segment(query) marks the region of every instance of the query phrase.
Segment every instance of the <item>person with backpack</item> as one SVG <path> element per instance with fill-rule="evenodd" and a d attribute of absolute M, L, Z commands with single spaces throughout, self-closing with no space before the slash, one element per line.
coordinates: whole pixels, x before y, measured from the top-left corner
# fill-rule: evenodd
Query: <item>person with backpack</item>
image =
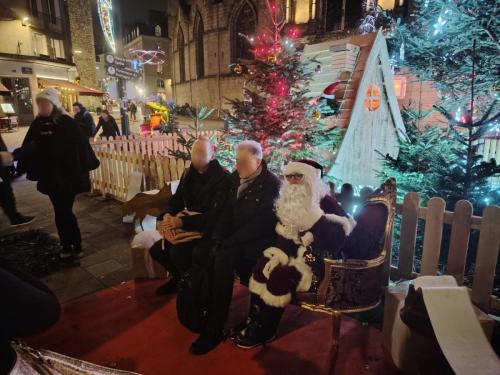
<path fill-rule="evenodd" d="M 96 126 L 92 116 L 88 110 L 79 102 L 74 102 L 73 107 L 74 119 L 83 130 L 85 135 L 89 138 L 93 137 L 96 132 Z"/>
<path fill-rule="evenodd" d="M 90 181 L 89 172 L 98 167 L 99 163 L 88 141 L 87 135 L 75 122 L 63 108 L 60 99 L 58 91 L 53 88 L 46 88 L 37 94 L 36 101 L 38 108 L 38 115 L 30 126 L 21 147 L 13 152 L 18 162 L 17 169 L 19 173 L 27 173 L 27 179 L 37 182 L 37 190 L 43 194 L 48 195 L 54 209 L 56 225 L 62 248 L 60 255 L 61 260 L 70 262 L 74 259 L 83 256 L 80 231 L 77 220 L 73 212 L 73 204 L 77 194 L 90 191 Z"/>

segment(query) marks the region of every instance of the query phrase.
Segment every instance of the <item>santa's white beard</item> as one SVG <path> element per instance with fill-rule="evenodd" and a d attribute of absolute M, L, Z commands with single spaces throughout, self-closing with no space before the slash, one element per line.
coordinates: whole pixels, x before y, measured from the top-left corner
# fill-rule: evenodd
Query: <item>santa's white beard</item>
<path fill-rule="evenodd" d="M 281 190 L 280 196 L 276 202 L 276 212 L 281 224 L 286 227 L 299 229 L 303 226 L 305 218 L 313 208 L 311 195 L 306 186 L 307 185 L 287 184 Z"/>

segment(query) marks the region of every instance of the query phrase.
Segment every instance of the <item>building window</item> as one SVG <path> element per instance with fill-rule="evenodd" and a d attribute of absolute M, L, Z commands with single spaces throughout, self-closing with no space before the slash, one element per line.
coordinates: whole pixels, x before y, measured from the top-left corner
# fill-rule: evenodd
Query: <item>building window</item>
<path fill-rule="evenodd" d="M 38 9 L 37 0 L 28 0 L 28 5 L 30 12 L 33 16 L 37 16 L 38 14 Z"/>
<path fill-rule="evenodd" d="M 252 60 L 254 57 L 249 40 L 247 38 L 253 37 L 256 31 L 256 15 L 254 10 L 247 0 L 246 0 L 237 12 L 234 18 L 232 28 L 232 61 L 236 62 L 241 59 Z"/>
<path fill-rule="evenodd" d="M 52 52 L 52 57 L 64 59 L 65 58 L 64 45 L 63 41 L 59 39 L 50 39 Z"/>
<path fill-rule="evenodd" d="M 378 0 L 377 2 L 377 6 L 384 10 L 393 10 L 396 4 L 396 0 Z"/>
<path fill-rule="evenodd" d="M 54 0 L 45 0 L 46 2 L 46 6 L 47 12 L 49 19 L 52 24 L 56 24 L 57 22 L 56 10 L 55 7 Z"/>
<path fill-rule="evenodd" d="M 196 66 L 197 78 L 202 78 L 204 75 L 204 28 L 203 21 L 201 17 L 200 13 L 198 13 L 195 23 L 194 33 L 195 33 L 196 62 Z"/>
<path fill-rule="evenodd" d="M 186 80 L 185 69 L 185 45 L 183 32 L 181 28 L 179 28 L 177 38 L 177 47 L 179 58 L 179 72 L 180 82 L 184 82 Z"/>
<path fill-rule="evenodd" d="M 161 79 L 157 79 L 157 88 L 165 88 L 165 84 L 163 80 Z"/>
<path fill-rule="evenodd" d="M 47 56 L 49 56 L 47 42 L 46 36 L 43 34 L 37 33 L 33 33 L 33 51 L 34 55 L 38 56 L 42 55 Z"/>
<path fill-rule="evenodd" d="M 310 0 L 296 0 L 295 9 L 295 23 L 299 24 L 302 23 L 306 23 L 309 21 L 310 11 Z"/>
<path fill-rule="evenodd" d="M 364 105 L 370 112 L 375 111 L 379 108 L 380 104 L 380 91 L 377 85 L 373 84 L 371 84 L 368 88 L 366 94 L 366 98 L 364 102 Z"/>

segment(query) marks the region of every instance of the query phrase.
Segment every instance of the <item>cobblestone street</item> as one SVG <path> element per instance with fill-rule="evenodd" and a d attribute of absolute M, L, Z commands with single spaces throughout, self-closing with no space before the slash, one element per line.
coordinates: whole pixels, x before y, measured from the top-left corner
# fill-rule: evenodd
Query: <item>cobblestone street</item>
<path fill-rule="evenodd" d="M 82 235 L 85 256 L 80 260 L 80 266 L 70 267 L 61 267 L 58 271 L 44 278 L 49 287 L 55 292 L 63 303 L 84 295 L 131 279 L 131 262 L 129 253 L 130 241 L 133 236 L 133 225 L 121 223 L 121 205 L 113 200 L 104 201 L 82 193 L 77 199 L 75 205 L 75 213 L 78 219 Z M 52 207 L 48 197 L 36 191 L 36 183 L 22 177 L 13 183 L 13 187 L 19 211 L 26 215 L 35 215 L 36 219 L 32 224 L 17 228 L 11 229 L 7 219 L 0 209 L 0 236 L 15 232 L 25 231 L 31 229 L 42 229 L 57 237 Z M 18 132 L 2 134 L 10 150 L 19 146 L 27 128 L 20 128 Z"/>

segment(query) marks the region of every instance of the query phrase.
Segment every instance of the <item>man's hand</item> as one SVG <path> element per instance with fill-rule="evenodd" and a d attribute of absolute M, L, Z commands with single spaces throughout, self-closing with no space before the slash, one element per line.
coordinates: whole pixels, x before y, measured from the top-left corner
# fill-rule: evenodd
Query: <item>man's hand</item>
<path fill-rule="evenodd" d="M 164 222 L 167 229 L 171 230 L 180 229 L 183 227 L 183 223 L 181 219 L 177 217 L 174 217 L 169 215 L 164 218 Z"/>

